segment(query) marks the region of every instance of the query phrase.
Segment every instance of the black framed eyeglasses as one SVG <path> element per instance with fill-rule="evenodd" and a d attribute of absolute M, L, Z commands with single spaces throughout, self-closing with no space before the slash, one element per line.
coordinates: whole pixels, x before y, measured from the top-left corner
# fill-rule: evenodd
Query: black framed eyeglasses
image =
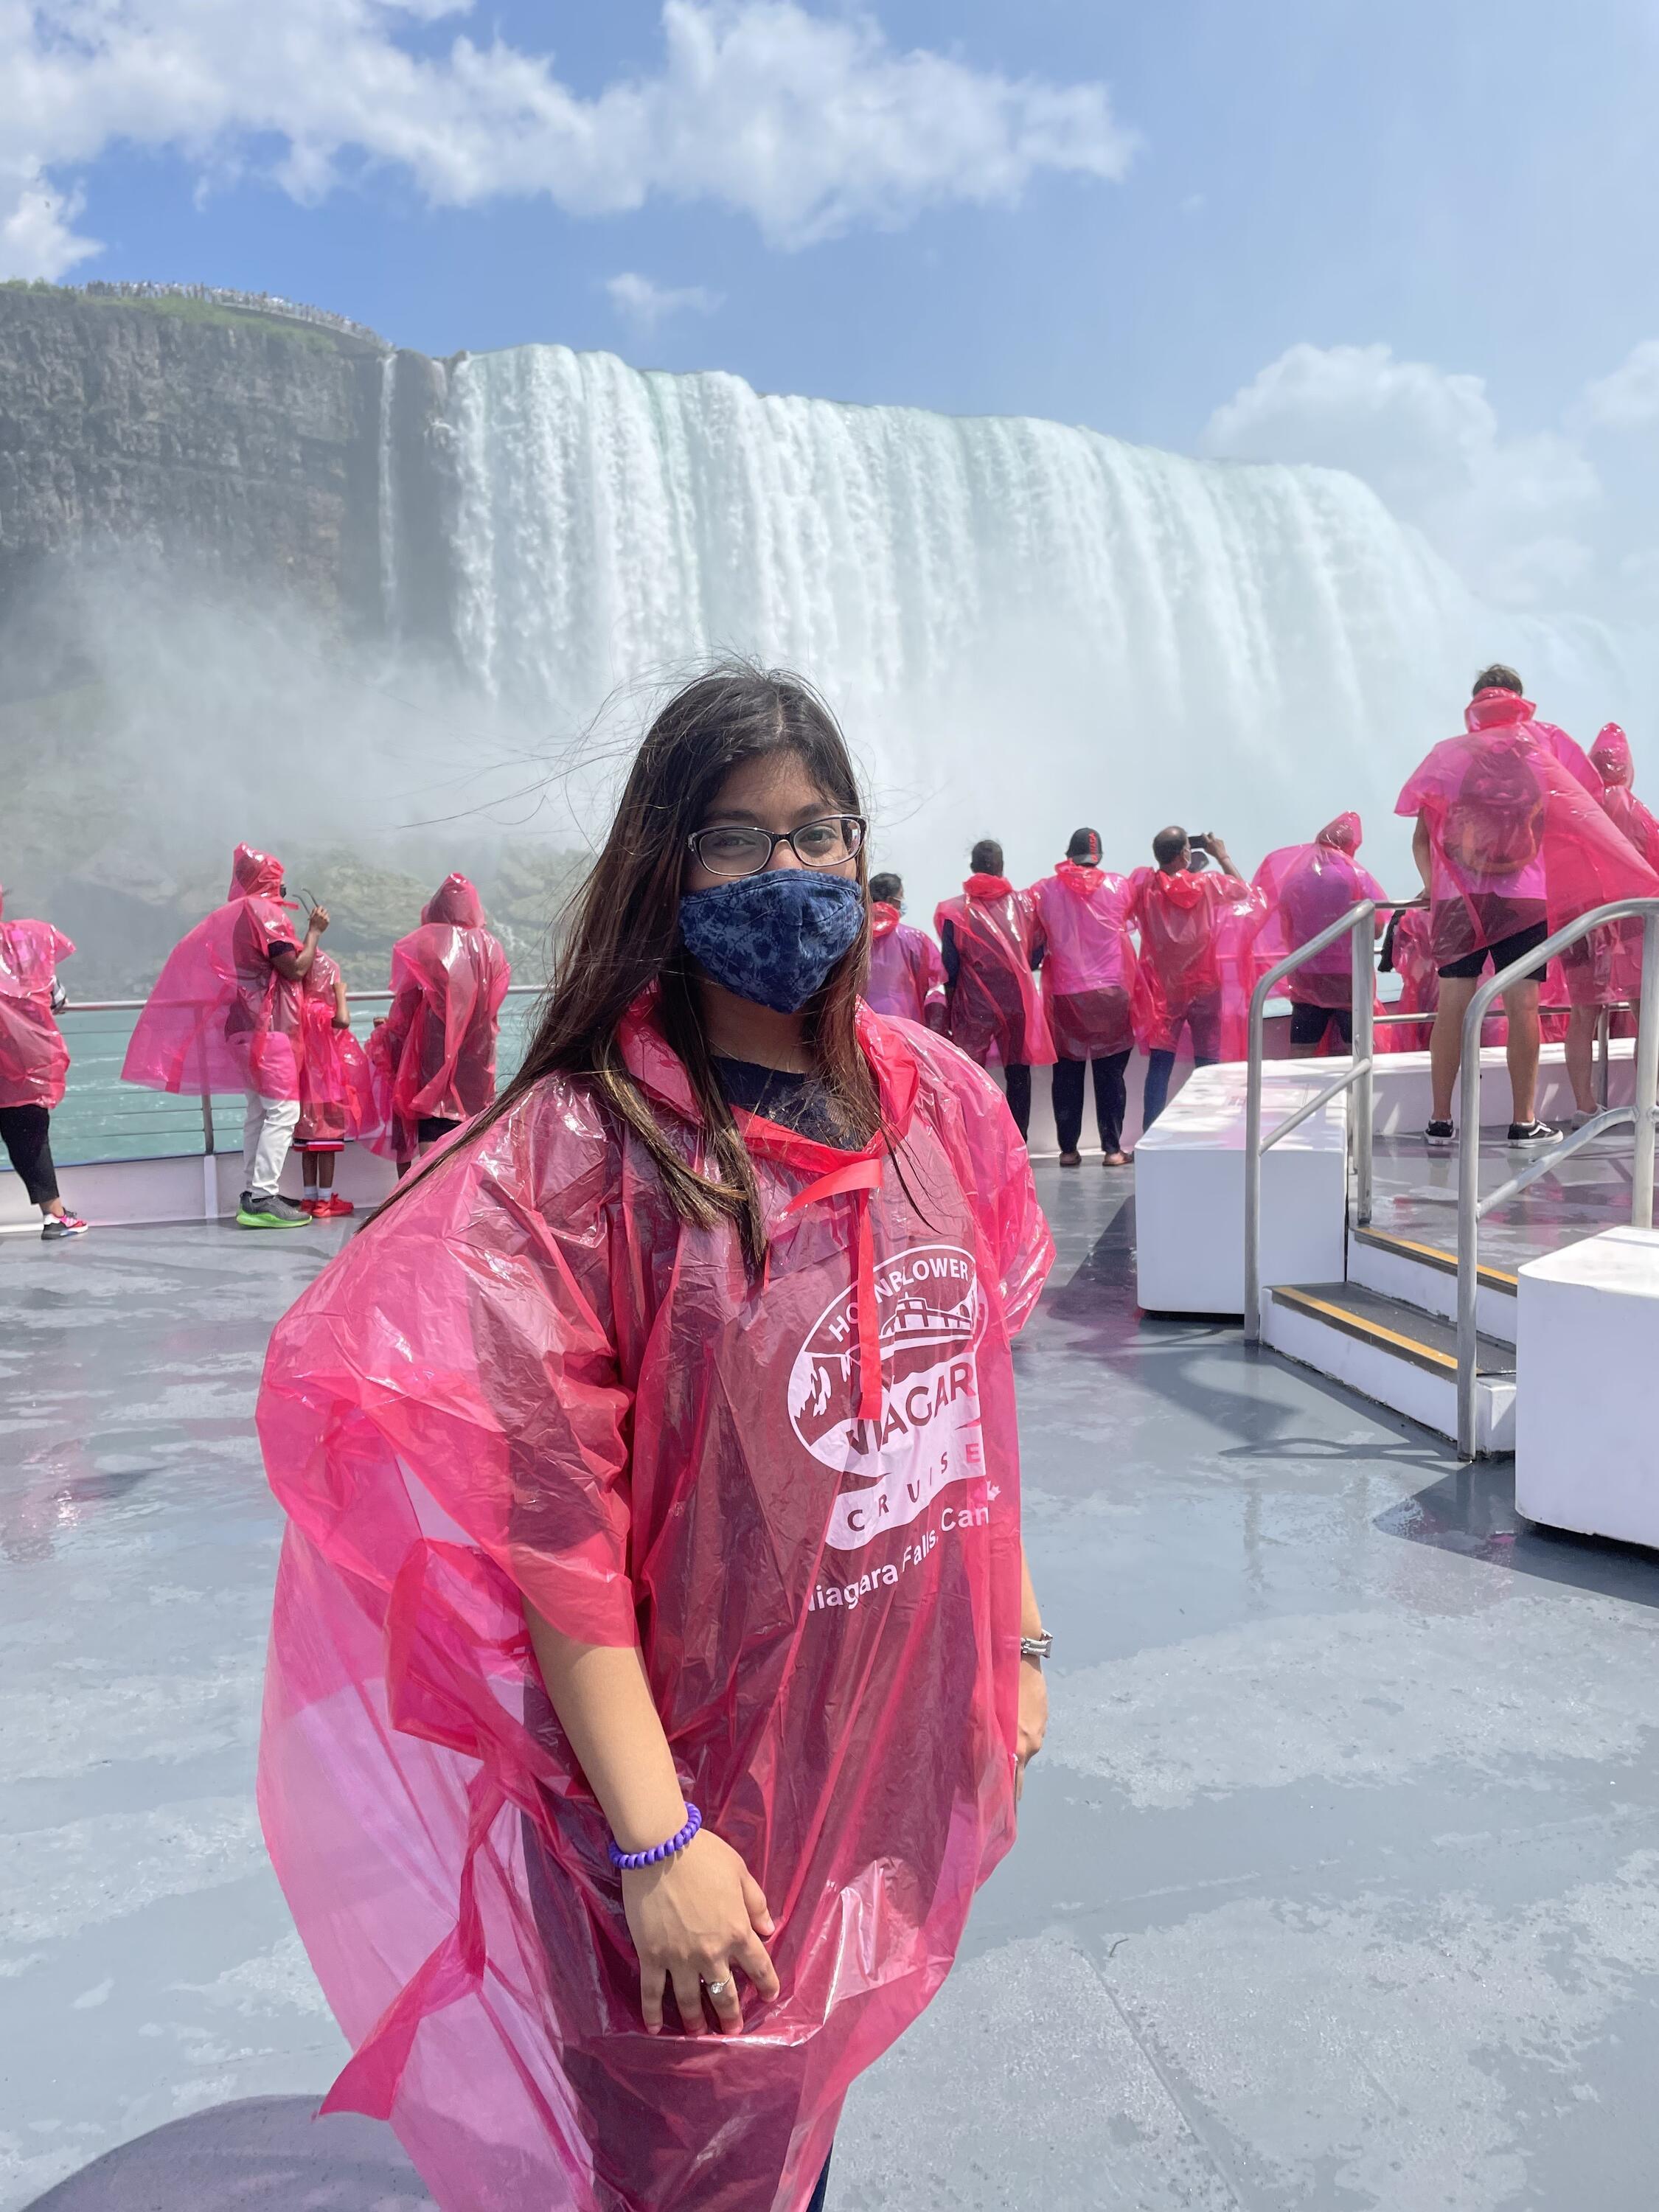
<path fill-rule="evenodd" d="M 857 815 L 836 815 L 801 825 L 790 832 L 774 833 L 757 825 L 732 823 L 714 826 L 690 835 L 687 844 L 695 859 L 708 872 L 732 878 L 751 875 L 768 869 L 778 846 L 787 842 L 803 867 L 821 869 L 838 866 L 855 858 L 863 847 L 867 823 Z"/>

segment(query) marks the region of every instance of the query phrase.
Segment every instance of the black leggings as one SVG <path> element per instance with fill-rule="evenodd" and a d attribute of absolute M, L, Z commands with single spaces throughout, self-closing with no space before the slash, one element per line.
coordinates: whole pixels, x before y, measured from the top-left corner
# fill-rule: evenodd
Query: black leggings
<path fill-rule="evenodd" d="M 50 1114 L 44 1105 L 28 1104 L 0 1109 L 0 1136 L 12 1165 L 21 1178 L 30 1201 L 39 1206 L 58 1199 L 59 1194 L 49 1140 Z"/>
<path fill-rule="evenodd" d="M 1053 1070 L 1053 1104 L 1060 1151 L 1067 1153 L 1078 1151 L 1083 1123 L 1085 1066 L 1092 1065 L 1097 1124 L 1103 1152 L 1109 1154 L 1119 1152 L 1127 1101 L 1125 1074 L 1131 1054 L 1127 1050 L 1095 1058 L 1092 1062 L 1060 1059 Z"/>
<path fill-rule="evenodd" d="M 1023 1140 L 1029 1133 L 1031 1093 L 1031 1072 L 1030 1065 L 1013 1063 L 1004 1067 L 1007 1104 Z"/>

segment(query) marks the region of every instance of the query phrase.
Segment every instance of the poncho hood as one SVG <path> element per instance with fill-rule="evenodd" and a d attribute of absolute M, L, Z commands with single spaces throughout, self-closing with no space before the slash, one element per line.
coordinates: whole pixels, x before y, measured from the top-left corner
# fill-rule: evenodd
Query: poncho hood
<path fill-rule="evenodd" d="M 872 902 L 870 909 L 872 938 L 878 942 L 888 937 L 899 925 L 901 915 L 898 908 L 884 902 Z"/>
<path fill-rule="evenodd" d="M 227 902 L 252 897 L 281 898 L 285 871 L 280 860 L 241 842 L 234 850 L 230 884 L 227 895 Z"/>
<path fill-rule="evenodd" d="M 423 925 L 439 924 L 466 928 L 483 927 L 485 918 L 479 894 L 470 879 L 459 872 L 451 873 L 422 909 L 421 920 Z"/>
<path fill-rule="evenodd" d="M 1005 876 L 974 872 L 964 880 L 963 891 L 968 897 L 985 901 L 995 901 L 1011 896 L 1013 888 L 1011 880 Z"/>
<path fill-rule="evenodd" d="M 1058 863 L 1054 871 L 1055 877 L 1073 894 L 1087 901 L 1094 896 L 1106 878 L 1099 865 L 1083 863 L 1066 858 Z"/>
<path fill-rule="evenodd" d="M 1315 844 L 1339 851 L 1351 856 L 1358 853 L 1363 841 L 1362 818 L 1356 812 L 1349 809 L 1335 817 L 1317 833 Z"/>
<path fill-rule="evenodd" d="M 1514 724 L 1530 723 L 1537 719 L 1534 702 L 1507 690 L 1493 688 L 1478 693 L 1465 709 L 1465 726 L 1469 732 L 1490 731 Z"/>
<path fill-rule="evenodd" d="M 1601 729 L 1590 750 L 1589 757 L 1605 786 L 1628 787 L 1633 786 L 1633 760 L 1628 739 L 1621 726 L 1610 721 Z"/>

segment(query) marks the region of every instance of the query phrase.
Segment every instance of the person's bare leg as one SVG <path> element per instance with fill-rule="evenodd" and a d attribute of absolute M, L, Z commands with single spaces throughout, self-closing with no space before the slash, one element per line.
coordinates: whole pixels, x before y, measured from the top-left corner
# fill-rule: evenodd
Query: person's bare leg
<path fill-rule="evenodd" d="M 1504 994 L 1508 1021 L 1507 1058 L 1512 1092 L 1512 1120 L 1516 1123 L 1528 1123 L 1534 1118 L 1540 1038 L 1538 984 L 1523 981 Z"/>
<path fill-rule="evenodd" d="M 1565 1062 L 1577 1111 L 1589 1115 L 1598 1110 L 1594 1085 L 1594 1049 L 1599 1009 L 1590 1006 L 1574 1006 L 1570 1010 L 1565 1048 Z"/>
<path fill-rule="evenodd" d="M 319 1153 L 317 1157 L 317 1176 L 319 1195 L 325 1198 L 331 1194 L 335 1178 L 337 1155 L 331 1152 Z"/>
<path fill-rule="evenodd" d="M 1437 1121 L 1449 1121 L 1460 1067 L 1463 1017 L 1477 987 L 1477 979 L 1443 977 L 1430 1044 L 1432 1100 L 1431 1118 Z M 1535 1030 L 1536 989 L 1533 987 Z"/>

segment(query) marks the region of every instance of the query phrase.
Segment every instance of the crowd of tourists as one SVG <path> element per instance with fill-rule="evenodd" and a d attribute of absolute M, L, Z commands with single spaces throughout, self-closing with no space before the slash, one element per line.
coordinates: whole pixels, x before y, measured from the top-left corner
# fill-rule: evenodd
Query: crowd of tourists
<path fill-rule="evenodd" d="M 1250 994 L 1268 967 L 1308 944 L 1358 901 L 1375 903 L 1381 972 L 1398 976 L 1398 993 L 1376 1030 L 1378 1051 L 1429 1049 L 1433 1102 L 1426 1142 L 1449 1144 L 1464 1012 L 1486 966 L 1511 967 L 1565 922 L 1608 900 L 1659 894 L 1659 823 L 1635 793 L 1631 745 L 1618 725 L 1606 724 L 1588 752 L 1536 713 L 1514 670 L 1495 664 L 1477 678 L 1462 733 L 1435 747 L 1405 784 L 1395 811 L 1412 818 L 1421 889 L 1395 904 L 1361 862 L 1361 818 L 1345 811 L 1304 842 L 1270 852 L 1248 881 L 1218 834 L 1166 826 L 1152 839 L 1152 861 L 1125 876 L 1104 866 L 1100 831 L 1079 827 L 1052 874 L 1017 889 L 994 838 L 975 843 L 960 894 L 938 905 L 932 935 L 905 918 L 904 884 L 891 872 L 870 874 L 864 999 L 878 1013 L 923 1024 L 999 1074 L 1016 1128 L 1029 1135 L 1033 1068 L 1048 1066 L 1061 1165 L 1078 1167 L 1089 1086 L 1103 1164 L 1126 1167 L 1127 1069 L 1137 1047 L 1145 1056 L 1142 1131 L 1160 1117 L 1183 1045 L 1197 1067 L 1246 1056 Z M 351 1140 L 395 1161 L 400 1177 L 423 1150 L 490 1104 L 507 960 L 465 877 L 451 876 L 392 954 L 391 1012 L 359 1043 L 341 970 L 323 948 L 327 908 L 308 903 L 301 930 L 275 858 L 239 846 L 227 901 L 175 947 L 138 1020 L 124 1065 L 125 1079 L 173 1093 L 246 1097 L 242 1226 L 285 1228 L 353 1212 L 334 1187 L 337 1157 Z M 1595 1111 L 1591 1059 L 1598 1020 L 1628 1032 L 1641 975 L 1641 924 L 1602 926 L 1507 988 L 1482 1042 L 1506 1046 L 1513 1088 L 1510 1143 L 1543 1145 L 1559 1133 L 1535 1114 L 1540 1041 L 1562 1041 L 1579 1121 Z M 59 1197 L 50 1151 L 49 1109 L 62 1098 L 69 1055 L 53 1016 L 64 995 L 55 970 L 74 947 L 46 922 L 0 921 L 0 1135 L 52 1241 L 85 1231 Z M 1345 936 L 1285 976 L 1291 1057 L 1350 1049 L 1353 964 Z M 278 1188 L 290 1148 L 301 1157 L 303 1196 L 291 1200 Z M 750 1111 L 775 1105 L 779 1070 L 752 1079 Z M 708 964 L 693 932 L 684 933 L 687 956 Z M 778 870 L 775 843 L 757 876 Z"/>
<path fill-rule="evenodd" d="M 167 1091 L 246 1094 L 245 1224 L 287 1225 L 278 1182 L 289 1146 L 302 1147 L 313 1215 L 337 1210 L 325 1164 L 356 1136 L 406 1172 L 275 1328 L 257 1413 L 268 1476 L 287 1517 L 265 1683 L 258 1801 L 270 1858 L 351 2057 L 322 2106 L 390 2120 L 437 2202 L 823 2212 L 835 2131 L 849 2085 L 921 2014 L 952 1966 L 974 1893 L 1012 1844 L 1024 1778 L 1046 1734 L 1048 1635 L 1022 1545 L 1012 1344 L 1054 1258 L 1025 1145 L 1033 1066 L 1050 1066 L 1064 1158 L 1075 1165 L 1090 1072 L 1105 1160 L 1119 1166 L 1128 1054 L 1146 1052 L 1146 1118 L 1156 1120 L 1183 1042 L 1199 1063 L 1239 1054 L 1254 981 L 1381 887 L 1363 870 L 1352 813 L 1243 876 L 1219 835 L 1160 830 L 1148 866 L 1115 875 L 1085 827 L 1049 877 L 1017 890 L 989 839 L 927 934 L 903 919 L 903 884 L 866 871 L 867 819 L 846 744 L 824 704 L 798 680 L 735 665 L 690 684 L 647 731 L 520 1066 L 495 1094 L 495 1027 L 508 973 L 470 884 L 452 875 L 394 953 L 392 1012 L 359 1047 L 319 905 L 298 921 L 275 859 L 240 847 L 228 899 L 173 951 L 133 1032 L 126 1075 Z M 1536 717 L 1511 671 L 1486 671 L 1461 735 L 1431 751 L 1403 789 L 1425 889 L 1386 940 L 1421 1016 L 1434 1007 L 1435 1133 L 1446 1132 L 1458 1018 L 1485 965 L 1524 962 L 1560 924 L 1618 899 L 1659 896 L 1659 826 L 1632 795 L 1628 748 L 1607 729 L 1589 757 Z M 0 934 L 0 1099 L 47 1111 L 67 1060 L 51 1005 L 64 940 L 41 922 Z M 1289 978 L 1293 1052 L 1341 1049 L 1352 1027 L 1352 965 L 1336 945 Z M 1638 941 L 1617 922 L 1564 965 L 1571 1019 L 1630 991 Z M 1540 970 L 1507 991 L 1517 1143 L 1533 1143 Z"/>

